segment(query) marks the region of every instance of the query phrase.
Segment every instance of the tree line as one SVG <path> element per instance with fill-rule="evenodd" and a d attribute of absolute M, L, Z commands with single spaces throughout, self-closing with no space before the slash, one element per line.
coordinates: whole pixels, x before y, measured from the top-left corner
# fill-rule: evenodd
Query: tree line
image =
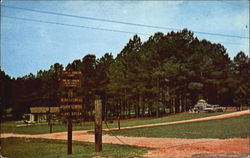
<path fill-rule="evenodd" d="M 62 71 L 67 70 L 81 71 L 83 75 L 81 79 L 82 83 L 82 87 L 76 91 L 76 96 L 83 98 L 84 102 L 84 118 L 88 120 L 93 118 L 95 96 L 97 95 L 101 97 L 103 104 L 103 114 L 105 119 L 118 118 L 116 117 L 124 118 L 153 116 L 157 117 L 166 114 L 177 113 L 186 111 L 193 107 L 199 99 L 204 99 L 211 104 L 218 104 L 224 106 L 234 106 L 249 105 L 250 84 L 249 80 L 250 72 L 250 58 L 243 52 L 238 52 L 234 58 L 230 59 L 225 47 L 218 43 L 213 43 L 204 39 L 200 40 L 190 31 L 186 29 L 178 32 L 170 32 L 166 34 L 159 32 L 149 37 L 148 41 L 142 42 L 138 35 L 134 35 L 115 58 L 110 52 L 99 58 L 91 54 L 86 55 L 80 60 L 75 60 L 64 68 L 62 64 L 56 63 L 51 66 L 49 70 L 41 70 L 34 74 L 31 73 L 23 77 L 16 78 L 12 78 L 6 74 L 2 69 L 0 73 L 1 78 L 0 82 L 1 90 L 0 94 L 1 98 L 1 110 L 3 114 L 10 108 L 15 117 L 20 117 L 21 114 L 29 112 L 30 107 L 56 106 L 60 105 L 60 98 L 65 96 L 65 91 L 60 85 L 60 75 Z"/>

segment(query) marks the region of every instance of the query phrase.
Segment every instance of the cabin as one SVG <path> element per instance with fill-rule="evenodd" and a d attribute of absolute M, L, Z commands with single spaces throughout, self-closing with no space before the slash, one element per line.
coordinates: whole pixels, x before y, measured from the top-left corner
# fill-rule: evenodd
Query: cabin
<path fill-rule="evenodd" d="M 59 112 L 59 107 L 32 107 L 30 108 L 30 112 L 29 114 L 25 114 L 24 116 L 27 122 L 30 123 L 44 123 L 48 121 L 48 114 L 57 115 Z"/>

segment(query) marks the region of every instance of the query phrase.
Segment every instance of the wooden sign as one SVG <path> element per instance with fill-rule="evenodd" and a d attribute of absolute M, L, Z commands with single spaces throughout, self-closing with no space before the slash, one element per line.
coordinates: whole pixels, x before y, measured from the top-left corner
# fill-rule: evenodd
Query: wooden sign
<path fill-rule="evenodd" d="M 61 80 L 61 84 L 63 87 L 70 88 L 80 88 L 81 86 L 81 81 L 78 79 L 63 79 Z"/>
<path fill-rule="evenodd" d="M 82 105 L 80 104 L 73 104 L 71 105 L 62 105 L 60 106 L 60 110 L 71 110 L 69 109 L 74 110 L 79 110 L 80 109 L 81 110 L 82 109 Z"/>
<path fill-rule="evenodd" d="M 82 75 L 83 74 L 79 71 L 63 71 L 61 74 L 61 83 L 62 87 L 71 88 L 79 88 L 81 87 L 81 83 L 80 79 Z"/>
<path fill-rule="evenodd" d="M 61 98 L 60 101 L 62 103 L 82 103 L 83 101 L 83 99 L 81 98 Z"/>
<path fill-rule="evenodd" d="M 82 106 L 84 105 L 78 104 L 73 104 L 71 105 L 62 105 L 58 108 L 60 108 L 60 115 L 62 116 L 66 116 L 66 117 L 70 116 L 74 117 L 78 116 L 82 116 Z"/>
<path fill-rule="evenodd" d="M 67 112 L 61 113 L 61 116 L 68 117 L 72 116 L 70 117 L 74 118 L 80 116 L 82 116 L 82 112 L 80 111 L 74 111 L 70 112 Z M 71 113 L 71 114 L 70 115 L 70 113 Z"/>
<path fill-rule="evenodd" d="M 80 71 L 64 71 L 61 73 L 61 77 L 64 78 L 80 78 L 82 74 Z"/>

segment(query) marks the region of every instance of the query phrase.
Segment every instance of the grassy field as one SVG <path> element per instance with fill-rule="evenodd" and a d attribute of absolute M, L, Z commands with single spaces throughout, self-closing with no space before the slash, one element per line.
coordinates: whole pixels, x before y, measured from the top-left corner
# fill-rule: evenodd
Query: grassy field
<path fill-rule="evenodd" d="M 142 125 L 158 123 L 171 122 L 185 120 L 200 118 L 205 117 L 214 116 L 224 114 L 230 113 L 228 112 L 207 113 L 189 113 L 185 112 L 187 113 L 182 113 L 170 115 L 168 116 L 156 118 L 148 118 L 136 119 L 124 120 L 120 122 L 121 127 L 126 127 L 131 126 Z M 111 128 L 117 128 L 117 121 L 114 121 L 114 123 L 109 123 L 108 121 L 108 126 Z"/>
<path fill-rule="evenodd" d="M 229 112 L 221 112 L 219 113 L 183 113 L 157 118 L 146 118 L 136 119 L 122 120 L 121 123 L 121 127 L 150 124 L 157 123 L 169 122 L 176 121 L 192 119 L 205 117 L 219 115 L 224 114 Z M 9 133 L 30 134 L 38 134 L 49 133 L 50 129 L 48 125 L 46 124 L 33 124 L 30 126 L 24 127 L 26 126 L 18 127 L 17 126 L 17 125 L 24 124 L 23 121 L 12 121 L 8 122 L 5 122 L 1 123 L 1 133 Z M 80 124 L 73 124 L 73 130 L 93 130 L 94 128 L 94 123 L 92 122 L 84 122 Z M 58 125 L 53 125 L 53 132 L 60 132 L 67 131 L 67 125 L 65 124 L 56 124 Z M 117 126 L 117 121 L 114 121 L 114 123 L 109 123 L 108 121 L 108 126 L 111 128 L 116 128 Z M 103 124 L 103 128 L 105 129 L 106 128 L 105 124 Z"/>
<path fill-rule="evenodd" d="M 24 124 L 23 121 L 8 121 L 10 122 L 5 122 L 1 123 L 1 133 L 10 133 L 29 134 L 40 134 L 49 133 L 50 131 L 50 127 L 47 125 L 49 124 L 32 124 L 29 126 L 24 126 L 18 127 L 18 125 L 23 124 Z M 73 130 L 90 130 L 94 128 L 94 126 L 93 122 L 85 122 L 87 123 L 77 124 L 73 124 Z M 55 132 L 60 132 L 67 131 L 67 124 L 57 124 L 52 126 L 52 131 Z"/>
<path fill-rule="evenodd" d="M 222 139 L 239 137 L 244 138 L 250 137 L 249 136 L 249 128 L 250 124 L 249 115 L 245 116 L 242 116 L 228 119 L 216 120 L 207 121 L 201 122 L 189 123 L 185 124 L 173 125 L 154 127 L 142 128 L 116 131 L 108 132 L 106 133 L 110 134 L 138 137 L 155 137 L 178 138 L 218 138 Z"/>
<path fill-rule="evenodd" d="M 6 138 L 4 139 L 0 139 L 2 148 L 1 152 L 3 156 L 10 158 L 35 158 L 33 157 L 40 158 L 78 158 L 98 156 L 112 156 L 116 157 L 133 156 L 140 156 L 147 152 L 148 148 L 121 145 L 109 144 L 103 144 L 103 151 L 99 153 L 94 151 L 94 143 L 77 142 L 73 142 L 73 154 L 69 156 L 67 153 L 67 141 L 60 140 L 38 139 L 13 138 Z"/>
<path fill-rule="evenodd" d="M 42 158 L 77 158 L 99 156 L 130 157 L 141 156 L 149 150 L 148 148 L 144 148 L 131 146 L 110 144 L 103 144 L 103 152 L 98 153 L 94 151 L 94 143 L 79 142 L 75 141 L 73 143 L 73 155 L 67 155 L 67 141 L 61 140 L 14 138 L 5 138 L 1 140 L 1 154 L 10 158 L 31 158 L 35 157 Z M 203 138 L 218 138 L 222 139 L 239 137 L 244 138 L 249 137 L 250 115 L 243 116 L 227 119 L 215 120 L 183 124 L 144 128 L 106 132 L 104 134 L 118 135 L 138 137 L 152 137 L 175 138 L 186 138 L 190 139 Z M 122 127 L 156 123 L 177 121 L 205 117 L 222 114 L 225 113 L 201 113 L 197 114 L 181 113 L 182 114 L 173 115 L 166 117 L 152 119 L 135 119 L 125 120 L 121 122 Z M 7 132 L 31 134 L 49 133 L 49 125 L 40 125 L 36 124 L 32 126 L 24 127 L 15 127 L 22 122 L 6 122 L 1 125 L 1 132 Z M 93 130 L 93 122 L 88 122 L 86 123 L 73 125 L 74 130 Z M 67 125 L 53 125 L 53 131 L 56 132 L 67 131 Z M 114 123 L 108 125 L 114 127 L 118 124 Z"/>

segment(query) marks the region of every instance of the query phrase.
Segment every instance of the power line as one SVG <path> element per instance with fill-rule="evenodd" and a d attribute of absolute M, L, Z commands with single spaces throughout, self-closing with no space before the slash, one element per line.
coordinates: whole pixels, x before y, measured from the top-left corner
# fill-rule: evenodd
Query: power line
<path fill-rule="evenodd" d="M 181 29 L 166 27 L 159 26 L 149 25 L 134 23 L 120 21 L 105 19 L 90 17 L 85 16 L 81 16 L 69 14 L 60 13 L 56 12 L 45 11 L 32 9 L 18 7 L 12 6 L 0 5 L 6 8 L 8 8 L 22 10 L 33 12 L 36 12 L 46 14 L 50 14 L 60 16 L 64 16 L 68 17 L 84 19 L 98 21 L 113 23 L 128 25 L 136 26 L 138 27 L 142 27 L 158 29 L 173 30 L 180 31 Z M 234 38 L 249 39 L 249 37 L 234 35 L 225 34 L 215 33 L 205 32 L 197 31 L 193 31 L 194 33 L 207 35 L 214 36 L 218 36 Z"/>
<path fill-rule="evenodd" d="M 237 3 L 236 5 L 232 0 L 233 4 L 232 2 L 231 4 L 229 0 L 228 2 L 224 0 L 225 1 L 218 1 L 227 5 L 230 5 L 232 7 L 244 8 L 247 7 L 245 8 L 249 7 L 249 1 L 246 1 L 246 3 L 243 1 L 235 1 L 237 2 L 241 2 L 241 4 L 244 3 L 246 4 L 240 5 Z"/>
<path fill-rule="evenodd" d="M 96 27 L 92 27 L 80 25 L 69 24 L 63 23 L 53 22 L 41 20 L 30 19 L 26 18 L 15 17 L 9 16 L 1 16 L 3 17 L 13 19 L 27 21 L 29 21 L 43 23 L 58 25 L 65 26 L 75 27 L 82 28 L 97 30 L 105 31 L 116 32 L 120 33 L 133 34 L 147 35 L 150 36 L 150 34 L 143 33 L 133 32 L 120 30 L 110 29 Z"/>
<path fill-rule="evenodd" d="M 226 42 L 221 41 L 219 42 L 223 44 L 234 45 L 238 45 L 247 46 L 247 45 L 239 43 Z"/>
<path fill-rule="evenodd" d="M 69 24 L 54 22 L 41 20 L 33 19 L 24 18 L 8 16 L 3 16 L 1 17 L 13 19 L 25 21 L 28 21 L 42 23 L 57 25 L 64 26 L 74 27 L 81 28 L 97 30 L 104 31 L 114 32 L 119 33 L 132 34 L 145 35 L 150 36 L 150 34 L 143 33 L 139 32 L 133 32 L 120 30 L 110 29 L 103 28 L 97 27 L 92 27 L 80 25 Z M 221 43 L 233 45 L 242 45 L 244 44 L 234 43 L 221 42 Z"/>

